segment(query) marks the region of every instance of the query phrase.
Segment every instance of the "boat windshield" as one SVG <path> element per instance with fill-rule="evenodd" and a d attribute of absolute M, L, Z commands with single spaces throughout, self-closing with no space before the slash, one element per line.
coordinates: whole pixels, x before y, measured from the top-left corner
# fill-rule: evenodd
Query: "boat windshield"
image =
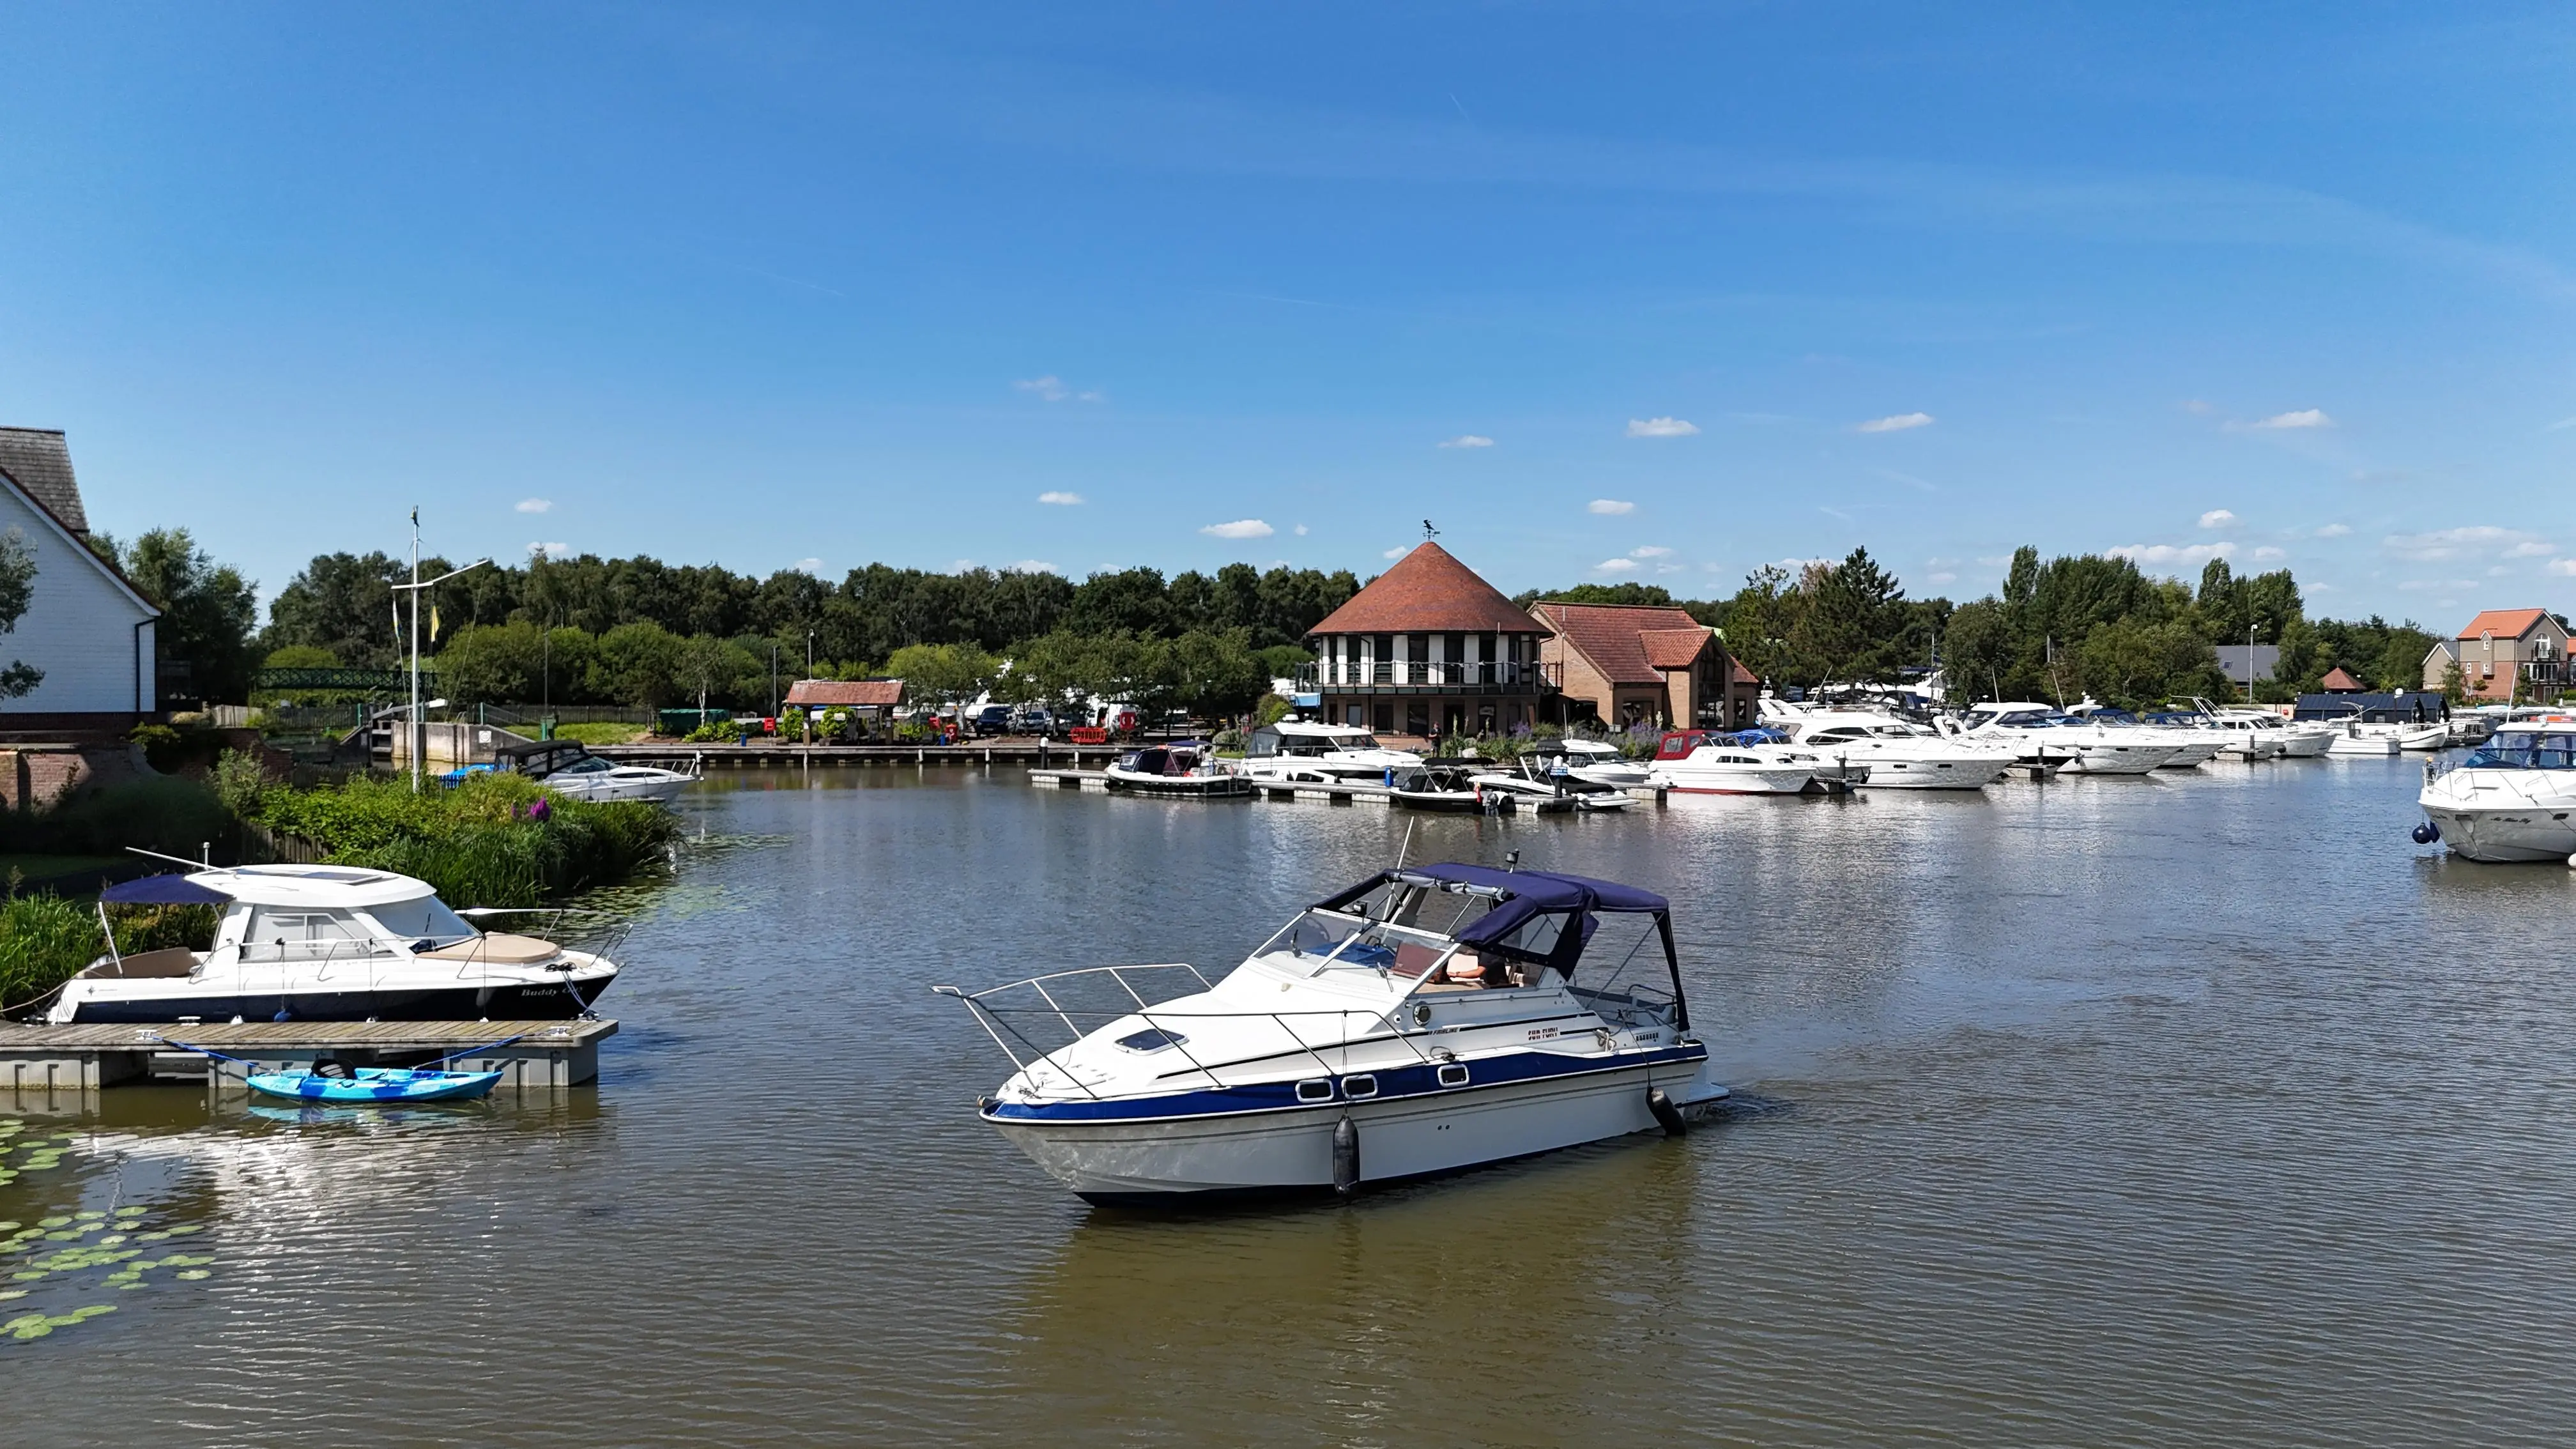
<path fill-rule="evenodd" d="M 2499 731 L 2467 758 L 2465 767 L 2480 768 L 2576 769 L 2576 732 L 2508 730 Z"/>
<path fill-rule="evenodd" d="M 1264 946 L 1258 955 L 1295 958 L 1281 964 L 1310 976 L 1337 969 L 1418 978 L 1456 949 L 1458 943 L 1444 934 L 1414 926 L 1322 909 L 1308 909 Z"/>
<path fill-rule="evenodd" d="M 388 935 L 409 941 L 429 940 L 444 945 L 473 938 L 478 932 L 459 917 L 437 897 L 433 895 L 368 908 L 367 912 Z"/>

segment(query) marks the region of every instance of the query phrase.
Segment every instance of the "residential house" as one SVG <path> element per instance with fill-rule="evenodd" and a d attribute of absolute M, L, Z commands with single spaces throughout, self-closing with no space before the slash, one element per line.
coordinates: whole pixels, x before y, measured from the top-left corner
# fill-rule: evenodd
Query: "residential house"
<path fill-rule="evenodd" d="M 1550 630 L 1435 543 L 1425 541 L 1309 631 L 1318 657 L 1298 686 L 1317 695 L 1321 719 L 1390 735 L 1497 733 L 1557 718 L 1554 686 L 1541 669 L 1540 648 Z"/>
<path fill-rule="evenodd" d="M 0 427 L 0 537 L 15 536 L 32 557 L 36 570 L 29 606 L 9 632 L 0 635 L 0 668 L 19 661 L 42 673 L 31 692 L 0 701 L 0 734 L 111 739 L 156 713 L 155 624 L 160 612 L 109 562 L 88 546 L 89 527 L 64 436 L 60 430 Z"/>
<path fill-rule="evenodd" d="M 1540 600 L 1529 612 L 1552 632 L 1541 646 L 1541 664 L 1560 685 L 1565 713 L 1578 718 L 1586 713 L 1611 726 L 1746 728 L 1757 722 L 1759 681 L 1731 657 L 1715 631 L 1677 607 L 1607 605 Z"/>
<path fill-rule="evenodd" d="M 2440 642 L 2424 657 L 2422 685 L 2426 690 L 2441 691 L 2449 665 L 2458 663 L 2470 698 L 2484 702 L 2521 701 L 2543 703 L 2555 701 L 2569 683 L 2569 630 L 2544 608 L 2523 608 L 2481 611 L 2450 640 Z"/>

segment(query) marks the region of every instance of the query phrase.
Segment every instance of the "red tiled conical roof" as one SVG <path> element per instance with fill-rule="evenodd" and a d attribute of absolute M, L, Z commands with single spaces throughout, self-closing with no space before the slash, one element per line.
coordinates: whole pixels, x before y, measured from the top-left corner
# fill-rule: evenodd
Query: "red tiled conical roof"
<path fill-rule="evenodd" d="M 1312 635 L 1459 631 L 1472 632 L 1494 631 L 1545 635 L 1550 631 L 1435 543 L 1425 541 L 1308 632 Z"/>
<path fill-rule="evenodd" d="M 2364 692 L 2366 685 L 2338 666 L 2326 674 L 2321 681 L 2321 690 L 2332 693 L 2351 693 Z"/>

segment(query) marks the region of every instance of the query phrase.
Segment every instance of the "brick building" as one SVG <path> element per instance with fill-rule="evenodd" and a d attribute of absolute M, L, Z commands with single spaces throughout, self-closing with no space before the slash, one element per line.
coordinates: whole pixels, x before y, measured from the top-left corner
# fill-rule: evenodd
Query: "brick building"
<path fill-rule="evenodd" d="M 1425 541 L 1309 631 L 1318 659 L 1310 668 L 1322 719 L 1390 735 L 1498 733 L 1557 719 L 1554 687 L 1541 668 L 1540 649 L 1550 630 L 1436 544 Z"/>
<path fill-rule="evenodd" d="M 2459 663 L 2471 700 L 2498 702 L 2514 699 L 2545 704 L 2557 700 L 2569 683 L 2569 632 L 2547 610 L 2538 608 L 2481 611 L 2451 639 L 2437 643 L 2424 659 L 2422 688 L 2439 692 L 2449 664 Z"/>
<path fill-rule="evenodd" d="M 1543 670 L 1561 688 L 1563 708 L 1576 719 L 1588 712 L 1606 724 L 1622 728 L 1643 722 L 1663 728 L 1705 727 L 1746 728 L 1756 722 L 1759 682 L 1726 651 L 1715 632 L 1678 607 L 1609 605 L 1540 601 L 1529 612 L 1552 632 L 1540 647 Z"/>

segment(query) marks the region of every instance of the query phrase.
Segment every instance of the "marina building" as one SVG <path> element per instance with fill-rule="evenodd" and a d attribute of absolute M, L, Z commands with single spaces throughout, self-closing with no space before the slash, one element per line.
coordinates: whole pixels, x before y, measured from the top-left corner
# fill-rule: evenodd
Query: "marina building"
<path fill-rule="evenodd" d="M 1552 632 L 1540 647 L 1543 670 L 1560 685 L 1565 710 L 1577 719 L 1587 712 L 1609 726 L 1748 728 L 1756 722 L 1759 682 L 1729 655 L 1716 632 L 1678 607 L 1605 605 L 1542 600 L 1529 611 Z"/>
<path fill-rule="evenodd" d="M 1550 630 L 1435 543 L 1425 541 L 1309 631 L 1318 658 L 1310 670 L 1322 720 L 1391 735 L 1498 733 L 1559 719 L 1556 686 L 1541 667 L 1541 646 Z"/>

